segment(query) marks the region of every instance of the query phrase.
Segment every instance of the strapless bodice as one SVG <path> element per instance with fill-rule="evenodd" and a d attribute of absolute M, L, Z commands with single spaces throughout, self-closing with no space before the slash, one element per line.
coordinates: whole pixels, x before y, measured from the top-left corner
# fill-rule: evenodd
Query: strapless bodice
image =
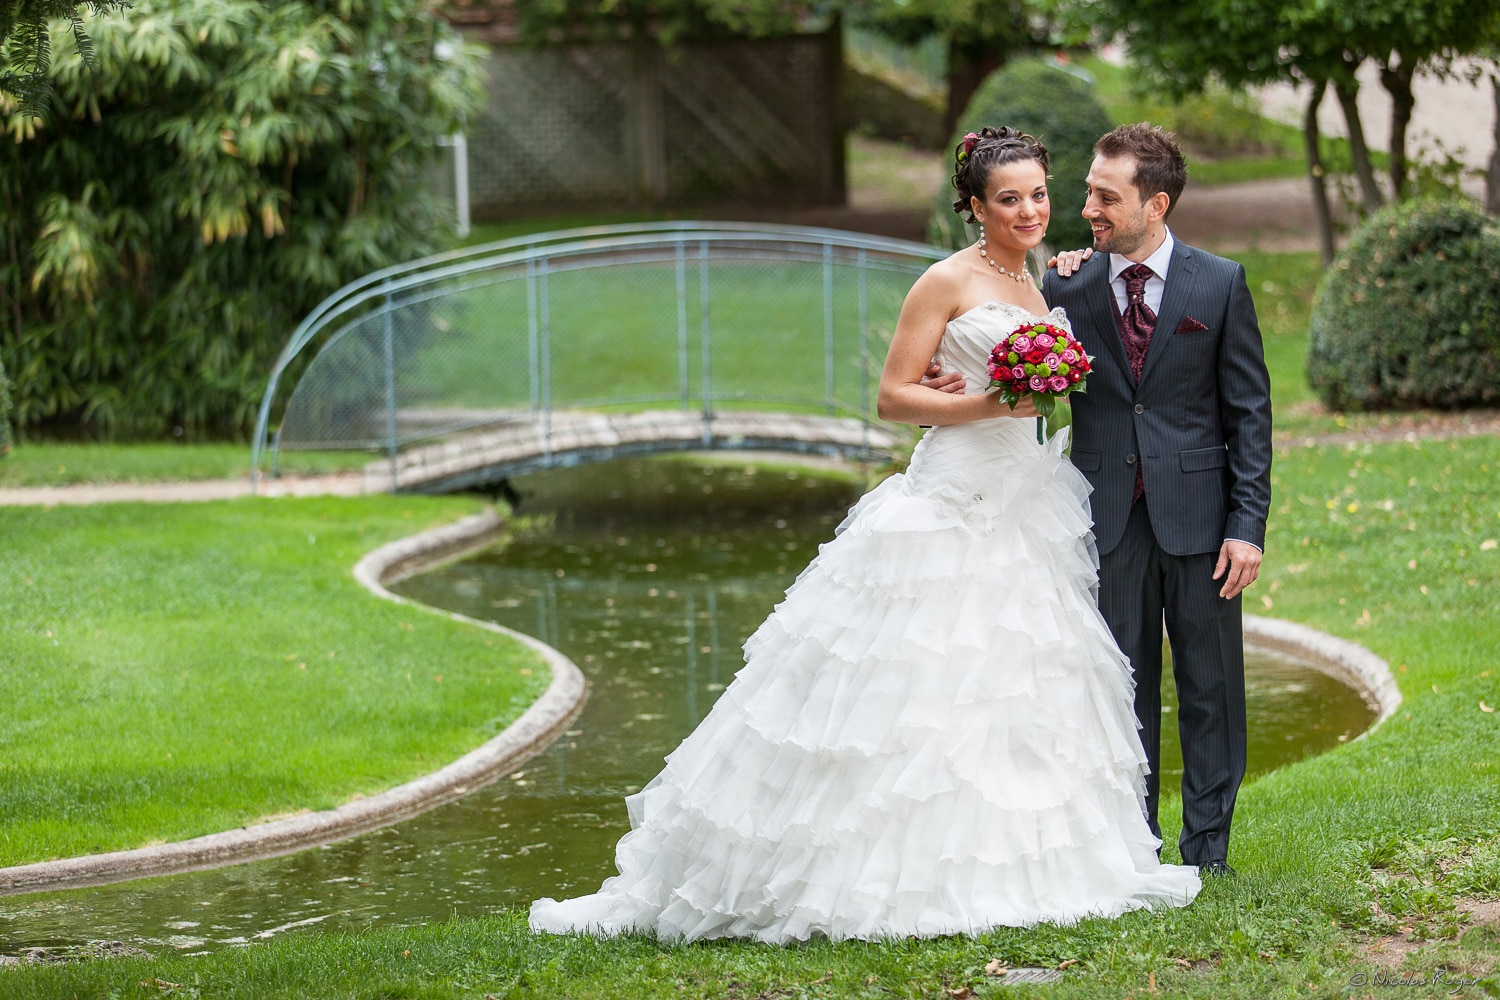
<path fill-rule="evenodd" d="M 1025 323 L 1045 322 L 1072 332 L 1064 310 L 1058 307 L 1041 316 L 1012 303 L 995 300 L 978 305 L 949 321 L 940 340 L 937 358 L 945 371 L 958 371 L 964 375 L 967 393 L 986 392 L 990 379 L 987 364 L 990 353 L 1000 340 Z"/>

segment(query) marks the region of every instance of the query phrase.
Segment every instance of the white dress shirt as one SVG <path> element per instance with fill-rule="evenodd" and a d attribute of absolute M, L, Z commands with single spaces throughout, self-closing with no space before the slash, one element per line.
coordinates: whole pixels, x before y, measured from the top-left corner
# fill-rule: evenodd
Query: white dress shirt
<path fill-rule="evenodd" d="M 1144 292 L 1145 304 L 1151 309 L 1153 314 L 1159 314 L 1165 287 L 1165 278 L 1170 264 L 1175 242 L 1169 228 L 1162 243 L 1143 263 L 1154 273 L 1146 282 Z M 1124 270 L 1136 263 L 1123 255 L 1111 253 L 1109 264 L 1110 284 L 1119 312 L 1122 316 L 1127 306 L 1127 282 L 1120 276 Z"/>

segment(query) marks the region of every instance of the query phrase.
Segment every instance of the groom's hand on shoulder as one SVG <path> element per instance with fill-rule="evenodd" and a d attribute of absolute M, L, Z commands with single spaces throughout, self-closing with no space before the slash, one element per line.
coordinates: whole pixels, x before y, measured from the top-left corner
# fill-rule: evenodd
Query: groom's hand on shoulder
<path fill-rule="evenodd" d="M 1047 265 L 1049 269 L 1056 269 L 1060 277 L 1067 278 L 1077 271 L 1083 262 L 1089 259 L 1095 253 L 1091 247 L 1082 249 L 1063 251 L 1048 260 Z"/>
<path fill-rule="evenodd" d="M 1261 550 L 1247 542 L 1231 539 L 1223 541 L 1213 576 L 1214 580 L 1225 579 L 1219 594 L 1223 599 L 1231 599 L 1238 595 L 1258 578 L 1263 556 Z"/>

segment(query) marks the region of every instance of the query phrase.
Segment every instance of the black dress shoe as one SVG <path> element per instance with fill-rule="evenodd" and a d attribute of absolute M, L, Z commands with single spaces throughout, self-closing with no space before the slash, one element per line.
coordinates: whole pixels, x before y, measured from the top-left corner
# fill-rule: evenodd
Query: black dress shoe
<path fill-rule="evenodd" d="M 1231 878 L 1238 877 L 1235 871 L 1224 859 L 1215 859 L 1198 866 L 1198 874 L 1202 877 L 1220 877 Z"/>

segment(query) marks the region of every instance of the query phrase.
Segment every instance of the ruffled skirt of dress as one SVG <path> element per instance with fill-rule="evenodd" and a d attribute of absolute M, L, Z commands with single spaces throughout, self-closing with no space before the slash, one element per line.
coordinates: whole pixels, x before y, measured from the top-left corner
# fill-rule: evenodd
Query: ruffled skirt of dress
<path fill-rule="evenodd" d="M 640 930 L 673 941 L 737 936 L 782 944 L 821 935 L 832 939 L 930 936 L 1119 914 L 1146 905 L 1186 905 L 1201 886 L 1192 867 L 1161 865 L 1141 811 L 1146 765 L 1133 712 L 1133 680 L 1091 597 L 1097 578 L 1083 478 L 1062 455 L 1062 440 L 1038 446 L 1029 420 L 1003 419 L 930 431 L 915 451 L 908 474 L 891 477 L 861 500 L 745 646 L 745 665 L 696 730 L 669 756 L 661 773 L 627 802 L 632 829 L 617 845 L 617 875 L 588 897 L 534 902 L 529 922 L 538 931 L 608 934 Z"/>

